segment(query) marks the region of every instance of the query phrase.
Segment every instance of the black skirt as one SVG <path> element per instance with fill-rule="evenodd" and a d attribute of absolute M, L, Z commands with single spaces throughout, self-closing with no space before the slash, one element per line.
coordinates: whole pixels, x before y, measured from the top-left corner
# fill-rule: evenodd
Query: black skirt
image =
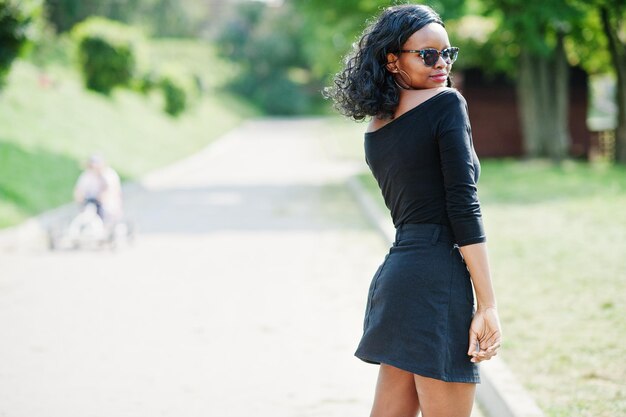
<path fill-rule="evenodd" d="M 396 240 L 374 276 L 370 286 L 364 322 L 364 332 L 355 355 L 367 363 L 387 364 L 412 373 L 449 382 L 480 383 L 478 364 L 472 362 L 467 354 L 469 342 L 469 329 L 474 312 L 474 301 L 470 276 L 459 250 L 448 227 L 436 224 L 405 224 L 396 229 Z"/>

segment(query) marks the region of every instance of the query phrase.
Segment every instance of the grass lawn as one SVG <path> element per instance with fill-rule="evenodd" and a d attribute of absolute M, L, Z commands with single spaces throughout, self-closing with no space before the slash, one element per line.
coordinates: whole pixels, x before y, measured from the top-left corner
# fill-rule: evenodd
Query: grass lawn
<path fill-rule="evenodd" d="M 217 88 L 228 75 L 226 65 L 218 60 L 208 45 L 197 42 L 160 41 L 151 48 L 153 61 L 174 62 L 202 78 L 206 90 L 204 95 L 193 98 L 190 108 L 177 119 L 164 114 L 162 98 L 156 91 L 147 97 L 128 90 L 118 89 L 109 97 L 84 90 L 76 70 L 61 66 L 52 66 L 46 71 L 51 84 L 46 87 L 40 84 L 40 71 L 28 62 L 18 61 L 12 69 L 7 86 L 0 94 L 0 228 L 15 224 L 44 210 L 70 201 L 73 185 L 87 156 L 94 152 L 102 152 L 124 179 L 136 178 L 142 174 L 199 150 L 221 134 L 237 125 L 241 120 L 256 113 L 250 108 Z"/>
<path fill-rule="evenodd" d="M 557 166 L 544 161 L 482 160 L 482 172 L 479 188 L 488 240 L 494 284 L 496 288 L 505 339 L 502 356 L 549 417 L 613 417 L 626 415 L 626 235 L 626 167 L 567 162 Z M 335 121 L 326 142 L 327 148 L 337 157 L 362 160 L 361 126 Z M 360 177 L 376 199 L 381 202 L 378 189 L 369 172 Z"/>

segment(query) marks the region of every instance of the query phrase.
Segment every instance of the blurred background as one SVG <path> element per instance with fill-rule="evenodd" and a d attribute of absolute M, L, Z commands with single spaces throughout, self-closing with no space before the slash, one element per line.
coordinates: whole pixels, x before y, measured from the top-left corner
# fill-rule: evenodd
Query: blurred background
<path fill-rule="evenodd" d="M 626 3 L 622 0 L 440 0 L 426 2 L 441 14 L 453 45 L 461 48 L 452 79 L 468 101 L 475 146 L 483 166 L 480 187 L 505 335 L 504 357 L 548 416 L 626 416 L 626 190 Z M 362 161 L 361 125 L 340 119 L 321 95 L 366 24 L 382 8 L 396 2 L 369 0 L 322 1 L 318 0 L 251 1 L 197 0 L 0 0 L 0 228 L 7 228 L 72 200 L 72 188 L 88 155 L 100 151 L 126 182 L 197 152 L 246 120 L 269 117 L 323 117 L 332 130 L 319 134 L 327 152 L 343 161 Z M 381 206 L 377 186 L 364 169 L 357 178 Z"/>

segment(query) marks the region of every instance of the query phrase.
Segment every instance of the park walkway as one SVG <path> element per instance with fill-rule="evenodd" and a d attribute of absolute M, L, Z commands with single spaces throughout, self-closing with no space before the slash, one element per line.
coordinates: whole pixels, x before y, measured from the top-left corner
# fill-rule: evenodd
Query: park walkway
<path fill-rule="evenodd" d="M 0 417 L 355 417 L 368 415 L 377 369 L 351 357 L 358 340 L 369 279 L 388 248 L 376 234 L 345 187 L 346 179 L 361 167 L 331 159 L 326 153 L 317 137 L 325 131 L 323 119 L 253 121 L 232 132 L 195 156 L 151 175 L 127 192 L 127 210 L 138 226 L 138 242 L 115 252 L 80 251 L 51 253 L 41 250 L 21 250 L 0 255 Z"/>

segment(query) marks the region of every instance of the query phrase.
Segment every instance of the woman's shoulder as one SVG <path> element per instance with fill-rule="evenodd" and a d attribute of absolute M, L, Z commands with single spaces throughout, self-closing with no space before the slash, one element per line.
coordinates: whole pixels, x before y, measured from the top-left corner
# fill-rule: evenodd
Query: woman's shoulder
<path fill-rule="evenodd" d="M 450 87 L 441 87 L 437 88 L 424 90 L 416 90 L 407 96 L 407 100 L 403 103 L 404 111 L 408 111 L 416 107 L 420 107 L 429 108 L 438 111 L 440 107 L 453 106 L 460 104 L 465 105 L 466 103 L 465 99 L 457 89 Z"/>
<path fill-rule="evenodd" d="M 445 115 L 450 112 L 456 113 L 456 109 L 463 109 L 466 105 L 465 99 L 455 88 L 445 87 L 437 87 L 439 88 L 407 91 L 404 100 L 402 100 L 396 111 L 394 118 L 390 119 L 382 119 L 374 117 L 370 120 L 366 133 L 372 133 L 378 131 L 387 126 L 395 125 L 397 121 L 404 119 L 417 120 L 414 116 L 417 114 L 424 115 L 434 113 L 439 116 Z"/>
<path fill-rule="evenodd" d="M 466 101 L 462 94 L 456 88 L 450 87 L 441 87 L 437 95 L 444 99 L 442 101 L 446 102 L 451 103 L 455 102 L 466 103 Z"/>
<path fill-rule="evenodd" d="M 409 90 L 405 90 L 405 94 L 402 100 L 406 106 L 413 107 L 431 99 L 432 98 L 445 95 L 452 93 L 457 90 L 449 87 L 436 87 L 438 88 L 421 89 Z"/>
<path fill-rule="evenodd" d="M 433 106 L 431 106 L 431 110 L 440 117 L 447 118 L 453 115 L 454 117 L 462 115 L 466 115 L 468 111 L 466 99 L 464 97 L 457 89 L 447 87 L 436 95 L 440 98 L 433 102 Z"/>

